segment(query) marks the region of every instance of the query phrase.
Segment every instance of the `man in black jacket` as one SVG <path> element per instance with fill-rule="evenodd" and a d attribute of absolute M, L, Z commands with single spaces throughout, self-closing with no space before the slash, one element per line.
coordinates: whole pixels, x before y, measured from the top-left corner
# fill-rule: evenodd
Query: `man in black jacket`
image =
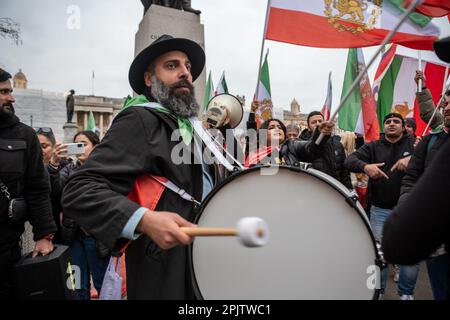
<path fill-rule="evenodd" d="M 321 171 L 331 176 L 339 181 L 350 190 L 354 188 L 351 182 L 350 173 L 344 165 L 344 163 L 346 156 L 344 148 L 340 141 L 340 137 L 335 135 L 330 137 L 327 143 L 324 147 L 323 156 L 317 159 L 312 162 L 312 167 L 317 170 Z M 324 120 L 322 113 L 318 111 L 313 111 L 308 114 L 307 120 L 308 128 L 302 131 L 299 138 L 302 140 L 310 140 L 314 131 Z"/>
<path fill-rule="evenodd" d="M 395 263 L 404 263 L 409 264 L 418 262 L 426 258 L 444 243 L 447 251 L 450 247 L 450 216 L 448 208 L 448 193 L 450 189 L 450 140 L 446 139 L 430 165 L 423 174 L 415 186 L 411 190 L 406 198 L 403 198 L 385 223 L 384 237 L 382 243 L 382 249 L 386 260 Z M 434 48 L 439 58 L 444 61 L 450 62 L 450 36 L 434 43 Z M 444 118 L 450 119 L 448 94 L 445 104 Z M 450 273 L 447 272 L 447 291 L 450 286 Z M 450 299 L 448 292 L 446 299 Z M 450 259 L 448 254 L 446 259 Z"/>
<path fill-rule="evenodd" d="M 407 200 L 411 191 L 425 171 L 427 171 L 436 155 L 448 139 L 450 132 L 450 91 L 446 91 L 443 104 L 444 108 L 444 128 L 438 132 L 431 133 L 423 138 L 419 143 L 415 149 L 405 175 L 402 181 L 401 194 L 399 204 Z M 426 260 L 428 273 L 435 300 L 443 300 L 448 299 L 448 277 L 450 266 L 449 255 L 442 247 L 429 258 Z"/>
<path fill-rule="evenodd" d="M 20 257 L 21 253 L 20 244 L 20 237 L 24 230 L 24 221 L 14 224 L 8 219 L 8 210 L 9 204 L 8 195 L 11 199 L 22 197 L 26 199 L 28 210 L 28 216 L 33 227 L 34 239 L 36 243 L 33 255 L 41 254 L 46 255 L 52 251 L 53 247 L 51 240 L 56 228 L 52 215 L 50 201 L 50 190 L 48 176 L 43 164 L 41 147 L 33 129 L 20 122 L 14 113 L 14 99 L 12 95 L 13 90 L 10 82 L 11 75 L 0 68 L 0 180 L 4 185 L 0 194 L 0 300 L 12 298 L 13 292 L 13 267 Z"/>
<path fill-rule="evenodd" d="M 364 145 L 352 154 L 346 159 L 345 164 L 351 172 L 365 172 L 369 177 L 369 196 L 371 203 L 371 212 L 370 219 L 373 232 L 376 240 L 381 242 L 383 234 L 383 226 L 385 221 L 397 203 L 400 193 L 401 181 L 413 151 L 413 141 L 404 133 L 405 127 L 404 120 L 400 114 L 396 113 L 390 113 L 384 117 L 384 135 L 378 140 Z M 401 266 L 398 287 L 398 294 L 403 299 L 412 299 L 415 285 L 418 273 L 418 266 Z M 387 277 L 387 267 L 382 271 L 381 280 L 381 294 L 385 289 Z"/>
<path fill-rule="evenodd" d="M 195 99 L 192 82 L 202 73 L 205 60 L 204 51 L 198 44 L 190 40 L 163 35 L 136 56 L 130 68 L 129 79 L 131 86 L 138 96 L 127 99 L 122 110 L 115 118 L 103 140 L 93 151 L 82 167 L 70 177 L 63 192 L 62 202 L 64 214 L 72 218 L 88 233 L 112 250 L 122 246 L 125 239 L 133 240 L 126 249 L 127 285 L 127 299 L 194 299 L 193 290 L 189 269 L 188 246 L 184 246 L 193 240 L 179 228 L 193 225 L 189 222 L 194 220 L 196 203 L 200 202 L 212 188 L 215 182 L 214 167 L 202 161 L 179 161 L 178 151 L 183 144 L 189 159 L 198 146 L 188 119 L 198 114 L 199 106 Z M 149 175 L 166 178 L 193 197 L 189 201 L 167 187 L 162 193 L 155 208 L 131 201 L 127 196 L 132 190 L 137 178 Z M 150 197 L 157 190 L 145 190 Z"/>

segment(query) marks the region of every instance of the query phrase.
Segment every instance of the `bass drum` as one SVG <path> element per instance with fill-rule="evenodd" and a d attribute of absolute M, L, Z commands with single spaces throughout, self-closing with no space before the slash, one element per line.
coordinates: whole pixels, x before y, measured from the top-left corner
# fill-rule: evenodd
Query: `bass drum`
<path fill-rule="evenodd" d="M 242 246 L 235 237 L 197 237 L 191 246 L 190 259 L 194 289 L 198 299 L 214 300 L 243 299 L 247 300 L 260 299 L 377 299 L 379 290 L 375 288 L 379 278 L 379 256 L 366 214 L 353 194 L 337 181 L 329 176 L 313 169 L 303 170 L 292 167 L 257 167 L 234 174 L 211 192 L 200 210 L 196 223 L 202 227 L 234 227 L 239 219 L 246 217 L 260 217 L 268 223 L 270 235 L 268 244 L 264 247 L 250 248 Z"/>

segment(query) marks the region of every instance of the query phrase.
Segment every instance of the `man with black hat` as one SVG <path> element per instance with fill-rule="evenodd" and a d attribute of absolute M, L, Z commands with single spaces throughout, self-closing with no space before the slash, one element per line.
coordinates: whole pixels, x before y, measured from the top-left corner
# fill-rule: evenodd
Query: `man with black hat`
<path fill-rule="evenodd" d="M 194 226 L 189 222 L 194 220 L 194 209 L 213 187 L 216 178 L 214 168 L 203 161 L 192 161 L 192 154 L 201 147 L 194 137 L 193 125 L 189 119 L 198 116 L 199 106 L 194 95 L 193 81 L 202 73 L 205 62 L 204 50 L 192 40 L 163 35 L 135 57 L 129 71 L 129 83 L 138 96 L 127 98 L 121 111 L 115 118 L 103 140 L 93 151 L 83 167 L 70 178 L 64 190 L 62 200 L 64 214 L 75 219 L 83 229 L 113 251 L 124 245 L 124 239 L 134 240 L 128 246 L 126 252 L 127 280 L 127 299 L 194 299 L 188 261 L 188 246 L 193 239 L 181 231 L 180 227 Z M 157 208 L 151 208 L 151 203 L 139 204 L 126 197 L 142 178 L 152 181 L 154 188 L 146 191 L 144 198 L 152 198 Z M 188 150 L 187 161 L 179 161 L 180 146 Z M 181 190 L 170 188 L 169 183 Z"/>
<path fill-rule="evenodd" d="M 36 243 L 33 255 L 41 254 L 47 255 L 54 249 L 51 240 L 56 228 L 51 211 L 49 178 L 43 164 L 41 147 L 33 129 L 23 123 L 15 116 L 13 90 L 11 86 L 11 75 L 0 68 L 0 300 L 13 298 L 13 266 L 19 259 L 21 255 L 20 242 L 20 237 L 24 230 L 24 222 L 28 218 L 33 226 L 34 239 Z M 16 205 L 20 203 L 26 204 L 26 207 Z"/>
<path fill-rule="evenodd" d="M 414 263 L 426 259 L 444 243 L 447 253 L 450 248 L 450 216 L 448 206 L 448 195 L 450 188 L 450 140 L 448 136 L 450 125 L 450 95 L 447 91 L 444 103 L 444 131 L 436 135 L 429 135 L 420 142 L 416 149 L 402 186 L 402 195 L 398 205 L 385 223 L 384 235 L 382 243 L 382 248 L 386 260 L 393 263 Z M 434 257 L 434 269 L 437 273 L 430 276 L 435 299 L 449 299 L 450 277 L 449 269 L 450 263 L 449 253 Z M 434 48 L 439 58 L 446 62 L 450 62 L 450 36 L 435 43 Z"/>
<path fill-rule="evenodd" d="M 370 220 L 375 239 L 380 242 L 383 236 L 383 226 L 385 221 L 397 203 L 400 193 L 401 182 L 406 168 L 413 152 L 413 139 L 410 139 L 405 132 L 405 125 L 404 120 L 400 114 L 396 113 L 390 113 L 384 117 L 384 133 L 379 140 L 368 143 L 364 145 L 352 154 L 348 156 L 345 162 L 346 167 L 352 172 L 358 173 L 363 172 L 369 176 L 369 200 L 371 204 L 370 215 Z M 401 299 L 413 299 L 413 293 L 418 273 L 418 266 L 406 266 L 402 265 L 400 268 L 400 278 L 398 284 L 398 293 Z M 381 293 L 383 294 L 385 289 L 387 277 L 387 267 L 382 271 L 381 278 Z"/>

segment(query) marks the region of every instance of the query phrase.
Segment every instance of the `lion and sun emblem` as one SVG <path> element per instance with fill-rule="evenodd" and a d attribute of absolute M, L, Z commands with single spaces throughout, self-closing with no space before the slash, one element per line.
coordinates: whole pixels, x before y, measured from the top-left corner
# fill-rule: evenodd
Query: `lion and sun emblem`
<path fill-rule="evenodd" d="M 368 1 L 362 0 L 324 0 L 325 6 L 325 13 L 328 18 L 328 21 L 339 31 L 348 31 L 354 33 L 354 34 L 364 32 L 373 29 L 378 22 L 378 19 L 381 14 L 381 7 L 383 0 L 376 0 L 370 1 L 373 5 L 369 6 Z"/>

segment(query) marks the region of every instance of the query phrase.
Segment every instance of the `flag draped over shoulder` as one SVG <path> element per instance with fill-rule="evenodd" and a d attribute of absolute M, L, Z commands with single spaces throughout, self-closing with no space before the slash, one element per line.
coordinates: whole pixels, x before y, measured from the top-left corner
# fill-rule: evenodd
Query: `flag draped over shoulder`
<path fill-rule="evenodd" d="M 427 124 L 421 120 L 416 97 L 417 86 L 414 80 L 415 74 L 418 69 L 418 60 L 414 58 L 406 57 L 395 55 L 390 63 L 388 68 L 381 79 L 377 96 L 377 112 L 380 125 L 382 120 L 387 113 L 394 112 L 400 113 L 404 118 L 409 117 L 414 117 L 416 121 L 417 127 L 416 133 L 421 135 Z M 445 66 L 423 61 L 422 62 L 422 67 L 426 80 L 426 86 L 431 92 L 435 104 L 439 101 L 442 90 L 445 73 Z"/>
<path fill-rule="evenodd" d="M 211 72 L 210 70 L 209 74 L 205 89 L 204 100 L 202 108 L 202 110 L 204 113 L 209 102 L 214 96 L 214 86 L 212 81 Z"/>
<path fill-rule="evenodd" d="M 322 108 L 321 112 L 324 117 L 324 120 L 327 121 L 330 119 L 331 110 L 332 100 L 332 88 L 331 75 L 331 71 L 329 74 L 327 92 L 327 96 L 323 107 Z"/>
<path fill-rule="evenodd" d="M 215 92 L 215 95 L 226 93 L 228 93 L 228 88 L 225 77 L 225 72 L 224 70 L 217 86 L 217 88 Z"/>
<path fill-rule="evenodd" d="M 339 112 L 338 123 L 339 128 L 348 131 L 353 131 L 364 135 L 366 143 L 372 141 L 379 139 L 379 135 L 380 131 L 376 111 L 376 105 L 373 96 L 368 75 L 366 73 L 355 90 L 351 94 L 351 95 Z M 352 83 L 357 77 L 359 72 L 364 69 L 365 65 L 362 49 L 349 49 L 347 62 L 342 92 L 341 99 L 346 95 Z"/>
<path fill-rule="evenodd" d="M 255 114 L 257 118 L 257 121 L 262 122 L 268 119 L 273 118 L 273 106 L 271 96 L 270 77 L 269 73 L 268 58 L 268 50 L 261 68 L 258 91 L 254 101 L 258 102 L 259 106 Z"/>
<path fill-rule="evenodd" d="M 307 46 L 329 48 L 354 48 L 379 45 L 398 22 L 401 12 L 397 6 L 387 0 L 371 1 L 317 0 L 306 1 L 278 0 L 271 0 L 269 10 L 265 38 L 271 40 Z M 434 41 L 439 37 L 439 29 L 431 23 L 421 26 L 408 19 L 402 25 L 391 41 L 413 49 L 432 50 Z"/>
<path fill-rule="evenodd" d="M 93 114 L 91 110 L 89 113 L 86 129 L 84 130 L 89 131 L 95 132 L 96 127 L 95 123 L 95 119 Z"/>

